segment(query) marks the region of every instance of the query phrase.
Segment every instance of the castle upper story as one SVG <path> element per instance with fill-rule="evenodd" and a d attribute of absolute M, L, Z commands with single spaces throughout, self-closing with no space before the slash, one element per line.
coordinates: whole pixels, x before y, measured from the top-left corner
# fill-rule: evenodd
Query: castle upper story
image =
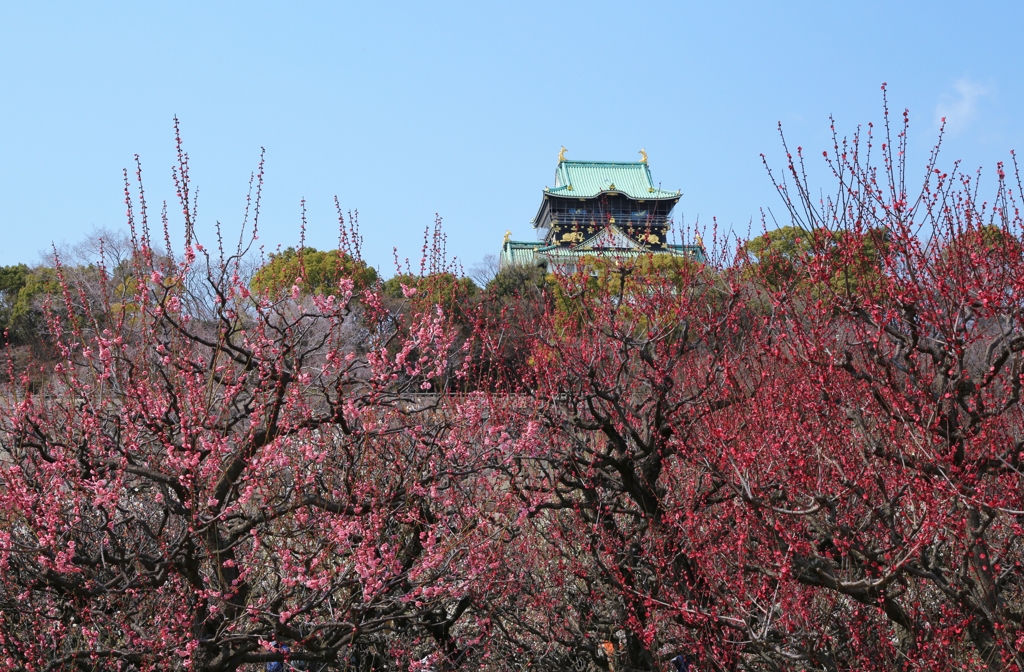
<path fill-rule="evenodd" d="M 532 223 L 538 234 L 538 242 L 512 241 L 507 234 L 502 250 L 501 264 L 533 264 L 545 266 L 574 267 L 572 259 L 588 255 L 634 255 L 650 253 L 682 254 L 703 261 L 703 248 L 699 245 L 674 245 L 669 240 L 672 210 L 681 198 L 681 192 L 664 190 L 654 184 L 650 171 L 645 150 L 641 150 L 642 160 L 635 162 L 572 161 L 565 158 L 564 146 L 559 154 L 553 187 L 544 188 L 539 206 Z"/>

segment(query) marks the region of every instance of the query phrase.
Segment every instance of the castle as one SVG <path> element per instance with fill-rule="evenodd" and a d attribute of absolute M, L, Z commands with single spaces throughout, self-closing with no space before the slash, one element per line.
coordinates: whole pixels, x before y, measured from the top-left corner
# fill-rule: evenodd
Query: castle
<path fill-rule="evenodd" d="M 572 161 L 565 158 L 566 149 L 561 147 L 553 188 L 545 187 L 537 213 L 532 222 L 540 240 L 535 242 L 514 241 L 506 234 L 500 257 L 500 266 L 517 265 L 536 265 L 573 273 L 578 259 L 588 256 L 632 257 L 654 253 L 686 256 L 700 262 L 704 262 L 704 250 L 699 238 L 693 246 L 669 243 L 670 214 L 682 192 L 665 191 L 655 186 L 651 176 L 645 151 L 641 150 L 642 159 L 637 162 L 608 162 Z"/>

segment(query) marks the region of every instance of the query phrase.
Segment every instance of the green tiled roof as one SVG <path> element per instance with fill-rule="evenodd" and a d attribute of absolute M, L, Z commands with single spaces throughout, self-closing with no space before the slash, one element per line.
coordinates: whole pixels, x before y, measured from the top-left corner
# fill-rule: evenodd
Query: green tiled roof
<path fill-rule="evenodd" d="M 563 160 L 558 164 L 554 187 L 547 190 L 548 195 L 577 198 L 592 198 L 606 192 L 618 192 L 635 199 L 677 199 L 680 193 L 660 189 L 653 183 L 647 163 L 643 162 L 620 163 L 616 162 L 596 162 Z"/>
<path fill-rule="evenodd" d="M 665 246 L 674 253 L 676 254 L 690 257 L 701 263 L 706 261 L 705 251 L 702 245 L 686 245 L 670 244 Z"/>
<path fill-rule="evenodd" d="M 533 265 L 536 260 L 535 251 L 544 246 L 544 242 L 506 241 L 502 248 L 500 263 L 501 267 L 508 265 Z"/>

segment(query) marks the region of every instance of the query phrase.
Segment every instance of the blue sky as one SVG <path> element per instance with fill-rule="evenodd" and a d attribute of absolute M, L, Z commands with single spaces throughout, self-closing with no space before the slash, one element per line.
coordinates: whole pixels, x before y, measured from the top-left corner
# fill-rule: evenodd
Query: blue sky
<path fill-rule="evenodd" d="M 684 193 L 675 217 L 745 234 L 760 231 L 759 208 L 779 204 L 758 158 L 763 151 L 776 166 L 782 157 L 775 124 L 782 121 L 789 140 L 817 155 L 828 146 L 828 114 L 844 133 L 881 117 L 880 84 L 888 81 L 891 106 L 911 109 L 911 165 L 922 165 L 943 114 L 950 120 L 943 162 L 986 167 L 989 186 L 995 163 L 1024 145 L 1024 85 L 1013 41 L 1024 24 L 1024 2 L 601 2 L 555 3 L 1 3 L 0 16 L 0 264 L 37 261 L 52 242 L 76 242 L 95 227 L 124 227 L 121 171 L 140 153 L 151 206 L 175 196 L 169 173 L 174 155 L 172 116 L 179 115 L 199 197 L 199 231 L 209 242 L 216 220 L 233 233 L 241 221 L 248 179 L 264 146 L 268 165 L 260 241 L 269 249 L 298 242 L 301 198 L 308 203 L 307 243 L 325 249 L 337 244 L 334 195 L 345 209 L 359 209 L 366 259 L 390 276 L 395 245 L 402 257 L 418 255 L 423 230 L 438 212 L 444 219 L 450 249 L 467 267 L 498 251 L 506 228 L 518 239 L 534 239 L 530 223 L 544 186 L 552 184 L 558 148 L 565 144 L 572 159 L 636 160 L 645 146 L 656 182 Z"/>

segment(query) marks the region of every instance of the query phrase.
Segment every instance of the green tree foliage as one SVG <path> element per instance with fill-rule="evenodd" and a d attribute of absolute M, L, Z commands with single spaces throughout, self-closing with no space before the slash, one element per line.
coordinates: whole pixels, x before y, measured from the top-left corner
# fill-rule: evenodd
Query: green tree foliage
<path fill-rule="evenodd" d="M 5 267 L 3 275 L 4 288 L 1 292 L 3 296 L 4 327 L 7 331 L 10 342 L 17 344 L 30 343 L 44 339 L 46 330 L 45 319 L 41 304 L 46 295 L 55 296 L 61 294 L 61 285 L 56 268 L 43 266 L 31 269 L 23 265 Z"/>
<path fill-rule="evenodd" d="M 110 311 L 115 305 L 103 305 L 101 285 L 108 284 L 115 288 L 123 299 L 132 286 L 127 278 L 113 279 L 95 264 L 68 265 L 59 268 L 52 266 L 39 266 L 31 268 L 21 264 L 0 269 L 0 317 L 3 321 L 2 326 L 8 333 L 9 342 L 16 345 L 30 344 L 39 345 L 49 341 L 51 335 L 45 308 L 46 301 L 61 307 L 52 314 L 62 321 L 67 319 L 65 300 L 70 301 L 70 308 L 79 326 L 89 322 L 104 323 L 111 316 Z"/>
<path fill-rule="evenodd" d="M 278 293 L 286 291 L 294 285 L 297 278 L 302 277 L 301 290 L 307 294 L 335 294 L 338 290 L 338 282 L 346 277 L 353 281 L 353 291 L 358 293 L 377 281 L 377 273 L 362 260 L 355 259 L 346 253 L 337 250 L 321 251 L 309 247 L 298 250 L 290 247 L 282 252 L 270 255 L 268 263 L 258 270 L 250 284 L 250 288 L 257 293 Z"/>
<path fill-rule="evenodd" d="M 523 265 L 510 265 L 502 269 L 486 284 L 485 291 L 489 298 L 500 301 L 518 297 L 531 295 L 543 290 L 548 287 L 548 280 L 546 271 L 541 266 Z"/>
<path fill-rule="evenodd" d="M 596 295 L 610 297 L 627 312 L 638 296 L 649 294 L 654 284 L 661 288 L 684 292 L 695 274 L 709 272 L 705 266 L 687 257 L 657 254 L 622 259 L 594 256 L 585 256 L 576 261 L 575 271 L 562 282 L 550 282 L 555 308 L 562 318 L 584 323 L 592 319 L 584 297 Z"/>
<path fill-rule="evenodd" d="M 1011 232 L 1005 230 L 995 225 L 990 224 L 976 229 L 969 229 L 952 238 L 943 248 L 942 253 L 943 261 L 947 263 L 965 263 L 976 266 L 979 261 L 979 255 L 984 255 L 992 260 L 1000 261 L 1017 259 L 1024 251 L 1024 245 L 1020 239 Z"/>
<path fill-rule="evenodd" d="M 794 283 L 800 274 L 800 270 L 809 255 L 813 254 L 812 234 L 795 226 L 784 226 L 752 239 L 745 244 L 743 251 L 748 262 L 752 264 L 751 268 L 752 274 L 762 281 L 771 289 L 778 290 Z"/>
<path fill-rule="evenodd" d="M 24 264 L 0 267 L 0 330 L 8 331 L 12 325 L 12 315 L 21 291 L 25 286 L 31 270 Z"/>
<path fill-rule="evenodd" d="M 743 246 L 742 254 L 748 264 L 747 277 L 758 281 L 773 291 L 794 288 L 808 282 L 818 285 L 826 283 L 831 291 L 841 294 L 851 294 L 866 291 L 875 284 L 883 265 L 888 245 L 887 231 L 878 228 L 861 231 L 850 230 L 833 232 L 823 228 L 808 230 L 795 226 L 784 226 L 752 239 Z"/>
<path fill-rule="evenodd" d="M 383 283 L 382 289 L 384 296 L 394 299 L 408 298 L 416 309 L 420 309 L 437 304 L 447 311 L 459 312 L 464 306 L 464 302 L 475 297 L 479 290 L 470 278 L 458 276 L 450 272 L 440 272 L 421 276 L 409 274 L 398 274 Z"/>

